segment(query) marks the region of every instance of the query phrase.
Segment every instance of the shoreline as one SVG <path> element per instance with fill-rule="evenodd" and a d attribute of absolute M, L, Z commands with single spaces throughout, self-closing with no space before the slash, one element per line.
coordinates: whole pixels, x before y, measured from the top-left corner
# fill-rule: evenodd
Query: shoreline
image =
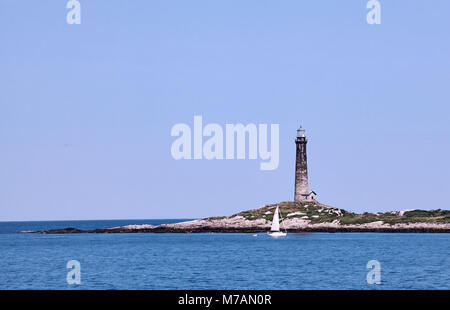
<path fill-rule="evenodd" d="M 35 231 L 23 231 L 19 233 L 40 234 L 104 234 L 133 233 L 151 233 L 155 234 L 172 233 L 179 233 L 183 234 L 192 233 L 265 233 L 269 230 L 265 227 L 208 227 L 208 226 L 192 228 L 161 227 L 161 225 L 150 228 L 129 228 L 125 227 L 107 228 L 101 228 L 90 230 L 83 230 L 74 228 L 70 228 Z M 432 226 L 434 227 L 426 226 L 409 225 L 412 227 L 356 227 L 352 226 L 330 227 L 308 227 L 293 229 L 287 229 L 287 233 L 450 233 L 450 228 L 446 225 Z"/>
<path fill-rule="evenodd" d="M 376 233 L 450 233 L 450 210 L 408 210 L 379 213 L 367 213 L 359 214 L 336 208 L 316 202 L 283 202 L 276 204 L 264 205 L 257 209 L 244 211 L 230 216 L 213 217 L 195 220 L 188 220 L 169 224 L 151 225 L 147 224 L 129 225 L 117 227 L 89 229 L 83 230 L 71 227 L 67 228 L 46 230 L 26 231 L 21 233 L 62 234 L 85 233 L 264 233 L 270 231 L 274 214 L 279 207 L 281 219 L 281 229 L 291 233 L 312 233 L 316 232 L 339 233 L 365 232 Z"/>

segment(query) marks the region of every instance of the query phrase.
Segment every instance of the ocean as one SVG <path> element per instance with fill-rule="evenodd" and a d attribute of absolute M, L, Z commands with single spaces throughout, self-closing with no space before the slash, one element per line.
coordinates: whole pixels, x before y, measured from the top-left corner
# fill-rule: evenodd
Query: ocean
<path fill-rule="evenodd" d="M 150 224 L 173 223 L 181 220 L 107 220 L 103 221 L 7 222 L 0 222 L 0 289 L 214 289 L 450 289 L 450 234 L 354 233 L 318 233 L 288 234 L 285 238 L 274 239 L 264 234 L 157 234 L 148 233 L 124 234 L 79 234 L 61 235 L 21 234 L 20 231 L 53 229 L 71 227 L 86 229 L 121 226 L 129 224 Z M 68 284 L 66 278 L 68 271 L 66 265 L 69 260 L 80 261 L 81 284 Z M 369 270 L 367 264 L 371 259 L 379 262 L 380 284 L 368 284 L 367 277 Z"/>

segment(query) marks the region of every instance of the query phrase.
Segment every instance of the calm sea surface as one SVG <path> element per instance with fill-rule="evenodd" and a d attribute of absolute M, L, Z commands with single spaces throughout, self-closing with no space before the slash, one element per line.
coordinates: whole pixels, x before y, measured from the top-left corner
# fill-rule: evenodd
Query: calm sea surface
<path fill-rule="evenodd" d="M 253 235 L 249 234 L 84 234 L 60 235 L 20 234 L 23 230 L 48 229 L 74 227 L 84 229 L 120 226 L 130 224 L 157 224 L 175 222 L 180 220 L 116 220 L 108 221 L 24 222 L 0 222 L 0 289 L 450 289 L 450 234 L 416 234 L 340 233 L 288 234 L 286 238 L 274 239 L 264 234 Z M 69 260 L 78 260 L 81 264 L 81 285 L 68 285 L 66 281 L 67 272 L 66 265 Z M 369 260 L 378 260 L 381 265 L 381 285 L 368 285 L 366 279 L 367 272 L 366 265 Z"/>

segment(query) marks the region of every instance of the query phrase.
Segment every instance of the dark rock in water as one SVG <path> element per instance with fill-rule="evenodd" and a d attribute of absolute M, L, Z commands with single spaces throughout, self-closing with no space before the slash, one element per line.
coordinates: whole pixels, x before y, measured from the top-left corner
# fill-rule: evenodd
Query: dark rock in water
<path fill-rule="evenodd" d="M 87 231 L 78 229 L 70 227 L 70 228 L 59 229 L 42 231 L 38 231 L 38 233 L 51 234 L 63 234 L 80 233 L 85 233 L 89 231 Z"/>

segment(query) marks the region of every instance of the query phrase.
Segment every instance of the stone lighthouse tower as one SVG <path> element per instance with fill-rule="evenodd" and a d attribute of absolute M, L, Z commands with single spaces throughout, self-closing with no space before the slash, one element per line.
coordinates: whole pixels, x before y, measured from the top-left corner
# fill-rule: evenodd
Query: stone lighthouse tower
<path fill-rule="evenodd" d="M 296 145 L 296 158 L 295 181 L 295 194 L 294 201 L 316 201 L 316 193 L 309 190 L 308 182 L 307 159 L 307 152 L 306 148 L 307 142 L 305 131 L 301 126 L 297 131 L 297 136 L 295 141 Z"/>

